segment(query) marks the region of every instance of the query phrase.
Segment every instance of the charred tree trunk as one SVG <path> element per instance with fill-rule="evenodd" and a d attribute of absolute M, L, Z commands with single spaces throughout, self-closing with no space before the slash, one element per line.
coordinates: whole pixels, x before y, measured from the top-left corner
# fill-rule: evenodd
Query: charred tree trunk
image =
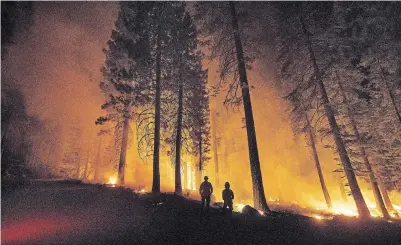
<path fill-rule="evenodd" d="M 300 20 L 301 26 L 306 39 L 306 43 L 311 61 L 313 66 L 315 78 L 321 94 L 326 116 L 329 122 L 331 131 L 336 145 L 337 151 L 339 154 L 348 182 L 350 186 L 351 192 L 356 204 L 360 218 L 365 218 L 370 217 L 370 213 L 360 189 L 347 152 L 343 140 L 342 140 L 339 127 L 335 118 L 333 110 L 330 104 L 326 90 L 322 80 L 321 76 L 312 47 L 308 32 L 305 26 L 302 16 L 301 15 Z"/>
<path fill-rule="evenodd" d="M 232 18 L 233 33 L 234 37 L 237 56 L 238 67 L 240 78 L 244 108 L 247 132 L 250 163 L 253 187 L 254 206 L 268 213 L 270 210 L 267 204 L 265 195 L 259 158 L 257 145 L 256 134 L 254 123 L 251 101 L 246 71 L 245 63 L 240 35 L 239 31 L 236 11 L 235 6 L 235 2 L 229 2 Z"/>
<path fill-rule="evenodd" d="M 94 164 L 95 164 L 94 169 L 94 180 L 98 180 L 99 178 L 99 170 L 101 163 L 101 150 L 102 140 L 102 136 L 98 136 L 100 137 L 99 144 L 96 157 L 96 160 Z"/>
<path fill-rule="evenodd" d="M 160 34 L 161 30 L 159 24 L 156 43 L 156 67 L 155 71 L 156 75 L 156 84 L 155 88 L 156 92 L 155 105 L 155 110 L 154 143 L 153 166 L 153 176 L 152 193 L 156 194 L 160 193 L 160 166 L 159 162 L 160 148 L 160 112 L 161 90 L 160 84 L 161 82 L 161 47 Z"/>
<path fill-rule="evenodd" d="M 178 101 L 178 111 L 177 126 L 176 137 L 175 148 L 176 152 L 175 157 L 176 155 L 175 164 L 175 194 L 180 195 L 182 195 L 181 171 L 181 145 L 182 131 L 183 109 L 183 88 L 182 77 L 179 82 Z"/>
<path fill-rule="evenodd" d="M 379 187 L 371 165 L 369 161 L 368 157 L 362 142 L 361 139 L 357 125 L 352 113 L 348 100 L 346 96 L 341 82 L 337 76 L 337 79 L 341 95 L 342 95 L 343 101 L 346 107 L 347 111 L 347 115 L 351 124 L 353 132 L 355 136 L 359 146 L 359 151 L 360 151 L 363 158 L 363 161 L 366 168 L 368 172 L 370 181 L 372 186 L 374 196 L 378 207 L 384 218 L 388 219 L 391 217 L 390 216 L 387 210 L 382 197 L 380 193 Z"/>
<path fill-rule="evenodd" d="M 125 110 L 123 130 L 123 134 L 122 138 L 120 156 L 119 160 L 118 173 L 118 181 L 120 185 L 124 185 L 125 179 L 125 173 L 126 159 L 126 155 L 128 147 L 129 124 L 130 119 L 128 113 L 128 108 L 125 109 Z"/>
<path fill-rule="evenodd" d="M 212 121 L 213 133 L 212 137 L 213 143 L 213 150 L 215 166 L 215 171 L 216 185 L 219 186 L 219 168 L 218 153 L 217 136 L 216 128 L 217 130 L 216 123 L 216 112 L 214 109 L 212 112 Z"/>
<path fill-rule="evenodd" d="M 305 118 L 307 125 L 309 138 L 313 154 L 314 160 L 318 174 L 321 186 L 325 199 L 327 205 L 329 209 L 332 208 L 332 204 L 330 196 L 325 183 L 321 168 L 320 163 L 317 152 L 315 142 L 315 140 L 310 123 L 307 115 L 305 112 Z"/>
<path fill-rule="evenodd" d="M 400 112 L 396 104 L 395 99 L 387 80 L 385 72 L 382 66 L 381 69 L 382 77 L 385 83 L 386 88 L 388 93 L 394 109 L 396 115 L 401 125 L 401 117 Z"/>

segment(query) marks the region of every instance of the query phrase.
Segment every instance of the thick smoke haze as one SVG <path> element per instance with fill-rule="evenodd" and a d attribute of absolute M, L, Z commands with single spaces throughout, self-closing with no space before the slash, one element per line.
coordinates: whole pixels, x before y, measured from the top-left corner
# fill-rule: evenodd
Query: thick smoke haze
<path fill-rule="evenodd" d="M 39 115 L 40 119 L 55 122 L 64 129 L 73 123 L 82 124 L 86 130 L 95 126 L 94 122 L 101 113 L 100 106 L 103 101 L 98 85 L 101 78 L 100 68 L 104 60 L 102 50 L 106 45 L 115 21 L 118 10 L 118 4 L 114 2 L 36 2 L 34 6 L 33 22 L 25 39 L 17 40 L 16 44 L 9 47 L 8 55 L 2 66 L 3 86 L 17 86 L 22 89 L 29 114 Z"/>

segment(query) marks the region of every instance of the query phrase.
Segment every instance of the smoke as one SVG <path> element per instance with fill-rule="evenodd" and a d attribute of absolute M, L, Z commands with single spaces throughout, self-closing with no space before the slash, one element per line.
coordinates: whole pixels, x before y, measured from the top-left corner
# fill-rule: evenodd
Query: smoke
<path fill-rule="evenodd" d="M 94 121 L 102 113 L 100 109 L 103 99 L 99 91 L 98 85 L 101 78 L 100 68 L 105 59 L 102 51 L 111 33 L 118 10 L 117 2 L 34 2 L 33 23 L 27 35 L 8 48 L 8 54 L 2 65 L 3 86 L 13 86 L 21 89 L 25 97 L 27 109 L 29 114 L 38 116 L 42 120 L 54 123 L 63 131 L 73 124 L 80 124 L 84 130 L 91 131 L 95 126 Z M 63 137 L 61 133 L 58 140 L 63 142 Z"/>
<path fill-rule="evenodd" d="M 57 121 L 63 124 L 70 120 L 79 120 L 86 124 L 94 121 L 101 111 L 99 106 L 102 102 L 102 97 L 99 92 L 98 83 L 101 78 L 99 70 L 104 60 L 102 49 L 107 41 L 114 23 L 116 12 L 116 3 L 81 3 L 73 2 L 63 3 L 39 2 L 35 3 L 34 22 L 29 34 L 25 40 L 21 40 L 17 45 L 11 46 L 3 70 L 3 74 L 21 87 L 25 95 L 29 113 L 40 115 L 40 119 L 48 119 Z"/>
<path fill-rule="evenodd" d="M 260 161 L 266 195 L 268 199 L 278 199 L 288 203 L 297 202 L 305 205 L 317 202 L 324 203 L 324 200 L 315 166 L 308 147 L 303 136 L 295 138 L 291 129 L 290 114 L 291 106 L 283 99 L 284 93 L 274 86 L 274 81 L 267 68 L 255 64 L 253 69 L 248 73 L 250 85 L 256 88 L 251 90 L 253 112 L 254 116 Z M 222 140 L 222 145 L 219 149 L 221 172 L 219 173 L 220 183 L 230 182 L 233 190 L 237 193 L 238 201 L 250 202 L 252 198 L 252 185 L 250 171 L 246 130 L 242 121 L 244 114 L 241 106 L 239 112 L 234 113 L 232 109 L 226 109 L 220 105 L 224 99 L 225 94 L 221 94 L 215 100 L 216 108 L 224 117 L 218 126 Z M 325 178 L 334 197 L 340 196 L 336 177 L 332 172 L 336 166 L 331 152 L 320 149 L 319 156 L 321 160 Z M 208 174 L 214 176 L 214 163 L 213 158 L 208 168 Z M 210 83 L 214 83 L 217 77 L 211 76 Z M 224 188 L 221 183 L 216 189 L 220 190 Z"/>

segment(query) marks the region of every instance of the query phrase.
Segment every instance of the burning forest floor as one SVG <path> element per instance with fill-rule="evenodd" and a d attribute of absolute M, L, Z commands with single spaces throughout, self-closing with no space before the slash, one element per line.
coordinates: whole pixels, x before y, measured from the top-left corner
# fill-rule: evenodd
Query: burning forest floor
<path fill-rule="evenodd" d="M 29 183 L 2 196 L 2 244 L 398 244 L 401 240 L 401 223 L 396 220 L 390 223 L 383 220 L 359 221 L 354 218 L 337 218 L 332 220 L 318 219 L 290 213 L 276 212 L 272 215 L 261 217 L 251 217 L 244 214 L 234 212 L 232 219 L 222 216 L 218 208 L 212 208 L 208 217 L 201 216 L 199 202 L 170 194 L 163 194 L 156 198 L 149 194 L 137 194 L 128 189 L 63 181 L 40 181 Z"/>

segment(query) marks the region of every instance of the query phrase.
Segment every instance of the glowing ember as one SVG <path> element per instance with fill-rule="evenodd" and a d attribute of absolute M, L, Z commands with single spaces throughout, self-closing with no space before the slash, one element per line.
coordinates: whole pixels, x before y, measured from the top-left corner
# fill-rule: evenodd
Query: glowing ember
<path fill-rule="evenodd" d="M 260 210 L 256 210 L 261 214 L 259 215 L 265 216 L 265 215 L 264 211 Z"/>
<path fill-rule="evenodd" d="M 145 189 L 141 189 L 140 192 L 141 193 L 145 193 Z"/>
<path fill-rule="evenodd" d="M 118 180 L 116 176 L 113 176 L 109 177 L 109 179 L 107 183 L 109 185 L 114 186 L 112 187 L 116 186 L 117 182 L 118 182 Z"/>

